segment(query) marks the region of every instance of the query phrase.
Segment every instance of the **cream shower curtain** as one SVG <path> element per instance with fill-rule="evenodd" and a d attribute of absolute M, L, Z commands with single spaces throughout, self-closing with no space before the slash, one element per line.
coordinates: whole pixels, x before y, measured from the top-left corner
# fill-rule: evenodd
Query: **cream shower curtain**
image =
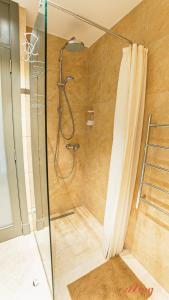
<path fill-rule="evenodd" d="M 106 257 L 110 257 L 120 253 L 123 249 L 128 222 L 131 208 L 132 199 L 133 195 L 138 163 L 143 121 L 145 98 L 146 83 L 147 63 L 147 49 L 140 45 L 133 44 L 133 45 L 123 49 L 123 54 L 121 63 L 117 93 L 114 127 L 113 141 L 109 177 L 107 197 L 104 225 L 104 249 Z"/>

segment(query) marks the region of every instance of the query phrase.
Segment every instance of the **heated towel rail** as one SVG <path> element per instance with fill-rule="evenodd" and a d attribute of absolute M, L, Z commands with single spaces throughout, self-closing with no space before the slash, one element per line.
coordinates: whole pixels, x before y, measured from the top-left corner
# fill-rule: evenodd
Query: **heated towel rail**
<path fill-rule="evenodd" d="M 151 128 L 169 128 L 169 124 L 159 124 L 151 123 L 151 121 L 152 115 L 149 115 L 148 123 L 147 128 L 147 132 L 145 145 L 144 150 L 144 155 L 142 167 L 140 182 L 137 200 L 136 204 L 136 208 L 138 208 L 141 201 L 150 206 L 163 213 L 164 214 L 169 216 L 169 211 L 166 210 L 155 204 L 149 200 L 145 198 L 146 197 L 142 195 L 142 192 L 143 186 L 147 186 L 166 194 L 169 196 L 169 190 L 166 189 L 156 185 L 150 183 L 145 181 L 144 178 L 146 167 L 148 167 L 156 169 L 162 172 L 164 172 L 169 173 L 169 169 L 163 167 L 152 163 L 147 161 L 147 157 L 148 149 L 151 148 L 157 148 L 165 151 L 169 151 L 169 146 L 165 146 L 156 144 L 153 144 L 149 143 L 150 133 Z"/>

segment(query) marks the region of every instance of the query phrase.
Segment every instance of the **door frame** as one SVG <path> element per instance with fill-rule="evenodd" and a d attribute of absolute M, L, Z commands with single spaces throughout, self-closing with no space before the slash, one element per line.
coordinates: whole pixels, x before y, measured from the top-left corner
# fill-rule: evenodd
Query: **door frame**
<path fill-rule="evenodd" d="M 15 149 L 16 166 L 17 180 L 17 184 L 20 210 L 21 232 L 18 232 L 18 235 L 25 235 L 31 233 L 28 215 L 27 198 L 26 194 L 25 175 L 24 167 L 23 150 L 22 126 L 21 113 L 21 99 L 20 84 L 21 86 L 20 79 L 20 55 L 19 22 L 19 4 L 9 0 L 0 0 L 0 2 L 7 6 L 9 16 L 5 16 L 7 25 L 9 22 L 9 43 L 0 42 L 0 47 L 6 48 L 10 50 L 11 60 L 11 96 L 13 116 L 14 137 Z M 14 235 L 9 238 L 15 237 Z"/>
<path fill-rule="evenodd" d="M 0 228 L 0 242 L 8 240 L 22 234 L 20 207 L 18 191 L 18 184 L 16 168 L 15 153 L 14 131 L 13 120 L 13 111 L 11 93 L 11 85 L 10 62 L 10 49 L 5 49 L 4 47 L 0 47 L 0 83 L 2 107 L 2 117 L 4 136 L 5 159 L 7 167 L 7 178 L 9 190 L 10 202 L 11 218 L 12 216 L 11 224 L 5 226 Z M 5 198 L 0 200 L 5 201 Z"/>
<path fill-rule="evenodd" d="M 12 81 L 12 91 L 13 111 L 14 133 L 15 146 L 16 156 L 16 165 L 18 181 L 18 186 L 20 205 L 21 214 L 22 232 L 25 235 L 30 233 L 30 227 L 28 215 L 27 198 L 26 193 L 25 176 L 24 167 L 23 146 L 22 131 L 21 108 L 21 91 L 20 86 L 21 88 L 20 77 L 20 47 L 19 40 L 20 42 L 19 33 L 19 6 L 17 2 L 10 1 L 9 9 L 10 15 L 10 45 L 11 51 L 12 71 L 11 75 Z"/>

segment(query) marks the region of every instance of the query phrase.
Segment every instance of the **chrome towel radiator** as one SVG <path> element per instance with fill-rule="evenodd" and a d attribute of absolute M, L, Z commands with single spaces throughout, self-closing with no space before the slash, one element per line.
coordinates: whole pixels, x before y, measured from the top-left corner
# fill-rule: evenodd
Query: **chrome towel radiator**
<path fill-rule="evenodd" d="M 161 149 L 165 151 L 169 151 L 169 146 L 164 146 L 156 144 L 153 144 L 149 143 L 149 140 L 151 128 L 169 128 L 169 124 L 159 124 L 151 123 L 151 121 L 152 115 L 149 115 L 147 130 L 146 141 L 144 149 L 144 155 L 142 167 L 140 182 L 137 200 L 136 205 L 136 209 L 138 209 L 140 202 L 141 201 L 150 206 L 163 213 L 164 214 L 169 216 L 169 211 L 158 206 L 151 201 L 145 198 L 142 194 L 143 185 L 144 186 L 148 186 L 152 188 L 168 195 L 169 197 L 169 190 L 165 189 L 161 187 L 150 183 L 145 181 L 144 178 L 146 167 L 148 167 L 156 169 L 160 171 L 160 172 L 164 172 L 169 173 L 169 169 L 153 164 L 152 163 L 147 161 L 147 159 L 148 149 L 152 147 L 155 148 Z"/>

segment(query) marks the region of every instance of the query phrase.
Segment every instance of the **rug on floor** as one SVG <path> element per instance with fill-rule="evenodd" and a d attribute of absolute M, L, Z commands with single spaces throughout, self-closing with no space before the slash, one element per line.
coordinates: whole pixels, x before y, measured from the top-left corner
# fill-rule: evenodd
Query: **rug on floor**
<path fill-rule="evenodd" d="M 129 268 L 122 259 L 118 255 L 104 264 L 89 273 L 76 281 L 70 284 L 68 287 L 72 300 L 144 300 L 150 297 L 152 292 L 151 287 L 148 290 Z"/>

